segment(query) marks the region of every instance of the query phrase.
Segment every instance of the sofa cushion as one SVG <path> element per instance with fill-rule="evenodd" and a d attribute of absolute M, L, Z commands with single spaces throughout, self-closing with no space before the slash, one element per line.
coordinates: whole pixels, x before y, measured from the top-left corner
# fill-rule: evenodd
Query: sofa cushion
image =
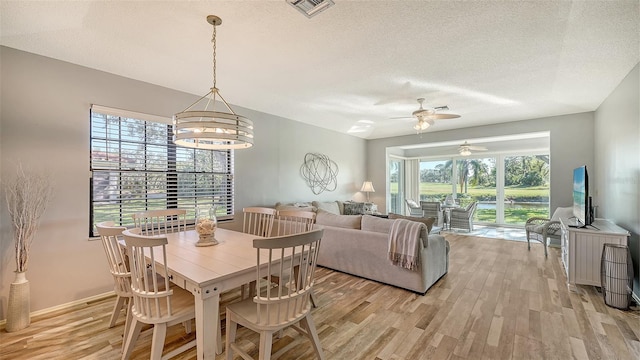
<path fill-rule="evenodd" d="M 363 215 L 361 225 L 361 230 L 366 231 L 370 231 L 375 232 L 384 233 L 388 234 L 394 221 L 395 220 L 368 215 Z"/>
<path fill-rule="evenodd" d="M 427 227 L 427 233 L 430 233 L 434 222 L 435 222 L 435 218 L 431 217 L 428 218 L 407 216 L 391 213 L 388 214 L 389 219 L 403 219 L 420 222 L 424 223 Z"/>
<path fill-rule="evenodd" d="M 356 229 L 361 229 L 361 225 L 362 215 L 339 215 L 326 211 L 322 209 L 318 209 L 316 219 L 316 224 L 343 228 Z"/>
<path fill-rule="evenodd" d="M 326 202 L 313 201 L 312 204 L 315 207 L 319 210 L 321 209 L 325 211 L 330 212 L 334 214 L 339 215 L 341 214 L 340 211 L 338 204 L 336 201 Z"/>

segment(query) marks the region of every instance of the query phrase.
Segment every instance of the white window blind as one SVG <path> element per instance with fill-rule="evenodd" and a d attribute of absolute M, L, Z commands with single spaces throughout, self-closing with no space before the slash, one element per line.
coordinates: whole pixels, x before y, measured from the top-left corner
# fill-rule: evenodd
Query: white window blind
<path fill-rule="evenodd" d="M 172 208 L 187 209 L 190 218 L 194 219 L 196 206 L 215 206 L 218 220 L 232 219 L 234 213 L 233 150 L 203 150 L 175 146 L 172 141 L 172 127 L 169 119 L 92 105 L 91 114 L 90 169 L 91 173 L 90 198 L 90 236 L 93 236 L 93 224 L 104 221 L 113 221 L 124 226 L 133 226 L 132 214 L 143 211 Z"/>

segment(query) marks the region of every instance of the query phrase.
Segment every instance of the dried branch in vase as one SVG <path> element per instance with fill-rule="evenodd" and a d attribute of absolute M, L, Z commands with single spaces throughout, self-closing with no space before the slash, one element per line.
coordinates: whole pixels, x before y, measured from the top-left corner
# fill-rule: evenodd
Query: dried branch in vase
<path fill-rule="evenodd" d="M 14 233 L 16 266 L 16 272 L 23 272 L 27 270 L 30 248 L 40 220 L 52 195 L 52 187 L 49 178 L 44 174 L 24 170 L 22 166 L 18 164 L 15 176 L 12 178 L 4 181 L 4 187 L 6 199 Z"/>

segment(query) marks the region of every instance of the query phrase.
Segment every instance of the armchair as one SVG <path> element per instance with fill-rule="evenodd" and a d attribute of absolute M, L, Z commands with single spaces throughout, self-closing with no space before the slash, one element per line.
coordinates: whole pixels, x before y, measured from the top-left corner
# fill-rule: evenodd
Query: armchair
<path fill-rule="evenodd" d="M 473 231 L 473 219 L 474 215 L 477 205 L 477 201 L 472 201 L 467 207 L 463 208 L 452 208 L 450 211 L 450 218 L 449 222 L 450 224 L 450 228 L 456 228 L 468 230 L 469 232 Z"/>
<path fill-rule="evenodd" d="M 568 217 L 572 216 L 572 207 L 557 207 L 551 218 L 533 217 L 528 219 L 525 225 L 525 229 L 528 246 L 529 251 L 530 249 L 530 240 L 540 241 L 543 245 L 546 258 L 548 254 L 547 248 L 548 244 L 547 239 L 552 240 L 550 239 L 560 240 L 561 234 L 561 226 L 559 221 L 561 217 Z"/>
<path fill-rule="evenodd" d="M 442 207 L 440 202 L 434 201 L 419 201 L 423 212 L 423 216 L 428 218 L 431 217 L 434 217 L 436 226 L 442 228 L 444 223 L 444 216 Z"/>
<path fill-rule="evenodd" d="M 424 216 L 424 213 L 420 204 L 419 204 L 415 201 L 411 199 L 405 199 L 407 205 L 409 209 L 409 216 L 413 216 L 422 217 Z"/>

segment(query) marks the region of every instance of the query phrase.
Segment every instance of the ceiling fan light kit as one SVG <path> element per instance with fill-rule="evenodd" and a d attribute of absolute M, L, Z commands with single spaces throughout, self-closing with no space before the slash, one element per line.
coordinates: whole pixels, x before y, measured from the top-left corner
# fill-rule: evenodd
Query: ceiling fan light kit
<path fill-rule="evenodd" d="M 427 129 L 432 125 L 434 124 L 434 121 L 430 119 L 423 118 L 419 118 L 417 123 L 414 125 L 414 129 L 419 132 L 423 131 Z"/>
<path fill-rule="evenodd" d="M 434 119 L 435 120 L 442 119 L 448 119 L 459 118 L 461 115 L 453 114 L 447 114 L 437 113 L 437 111 L 444 110 L 449 110 L 448 106 L 442 106 L 430 108 L 424 108 L 423 106 L 424 98 L 418 98 L 417 100 L 420 106 L 419 109 L 411 113 L 413 117 L 417 118 L 417 122 L 413 127 L 419 135 L 423 131 L 427 129 L 435 123 Z"/>
<path fill-rule="evenodd" d="M 206 149 L 239 149 L 248 148 L 253 145 L 253 122 L 246 117 L 236 114 L 220 93 L 216 85 L 216 27 L 222 24 L 221 18 L 210 14 L 207 18 L 207 22 L 213 26 L 213 35 L 211 41 L 213 45 L 213 86 L 210 91 L 184 110 L 174 115 L 173 120 L 173 140 L 176 145 L 193 148 Z M 226 107 L 229 112 L 213 110 L 218 98 Z M 204 108 L 200 110 L 193 109 L 196 105 L 204 102 Z"/>
<path fill-rule="evenodd" d="M 458 151 L 461 156 L 468 156 L 472 154 L 470 150 L 477 151 L 485 151 L 489 150 L 485 147 L 481 146 L 476 146 L 469 144 L 466 140 L 464 143 L 459 146 Z"/>

